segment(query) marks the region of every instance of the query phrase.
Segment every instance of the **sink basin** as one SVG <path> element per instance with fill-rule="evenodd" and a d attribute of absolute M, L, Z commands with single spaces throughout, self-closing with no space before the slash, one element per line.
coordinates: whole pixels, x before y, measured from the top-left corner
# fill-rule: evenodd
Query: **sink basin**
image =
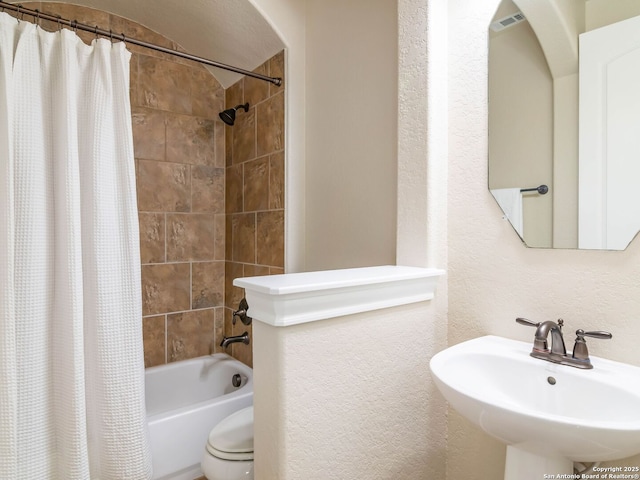
<path fill-rule="evenodd" d="M 592 462 L 620 459 L 640 453 L 640 368 L 591 356 L 593 370 L 584 370 L 548 362 L 530 357 L 532 344 L 493 336 L 485 336 L 456 345 L 437 354 L 432 358 L 430 366 L 436 385 L 453 408 L 488 434 L 508 444 L 507 467 L 510 461 L 509 457 L 528 456 L 533 462 L 556 458 L 567 470 L 576 461 Z"/>

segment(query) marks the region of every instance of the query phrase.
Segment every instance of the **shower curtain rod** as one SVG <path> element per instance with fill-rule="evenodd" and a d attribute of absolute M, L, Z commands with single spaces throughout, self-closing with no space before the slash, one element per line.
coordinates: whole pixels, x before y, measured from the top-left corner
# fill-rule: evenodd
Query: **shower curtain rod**
<path fill-rule="evenodd" d="M 93 33 L 104 37 L 108 37 L 112 40 L 116 39 L 124 42 L 187 59 L 210 66 L 230 71 L 254 78 L 272 83 L 277 86 L 282 85 L 282 79 L 278 77 L 271 77 L 259 74 L 239 68 L 193 55 L 173 50 L 157 45 L 125 36 L 124 33 L 116 34 L 109 30 L 105 30 L 98 27 L 80 23 L 75 20 L 69 20 L 56 16 L 40 12 L 36 9 L 34 10 L 0 0 L 0 8 L 14 11 L 21 15 L 20 20 L 24 14 L 34 17 L 36 25 L 40 19 L 56 22 L 60 25 L 65 25 L 77 30 L 77 29 Z"/>

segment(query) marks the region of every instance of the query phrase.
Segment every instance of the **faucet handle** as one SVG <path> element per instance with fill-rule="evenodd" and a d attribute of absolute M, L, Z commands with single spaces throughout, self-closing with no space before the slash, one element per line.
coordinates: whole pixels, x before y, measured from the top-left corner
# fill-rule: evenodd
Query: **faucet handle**
<path fill-rule="evenodd" d="M 242 298 L 239 304 L 238 310 L 232 312 L 232 324 L 235 325 L 236 323 L 236 317 L 240 318 L 240 319 L 244 325 L 250 325 L 253 319 L 246 314 L 249 308 L 246 298 Z"/>
<path fill-rule="evenodd" d="M 520 317 L 518 317 L 517 319 L 516 317 L 516 322 L 522 325 L 534 327 L 536 327 L 540 326 L 540 322 L 536 323 L 524 318 Z"/>
<path fill-rule="evenodd" d="M 534 340 L 533 351 L 536 352 L 548 353 L 549 351 L 548 345 L 545 333 L 545 338 L 538 338 L 539 329 L 543 322 L 533 322 L 527 319 L 520 317 L 516 318 L 516 322 L 522 325 L 533 327 L 537 328 L 536 333 Z"/>
<path fill-rule="evenodd" d="M 586 336 L 594 338 L 605 339 L 612 339 L 612 334 L 608 332 L 600 331 L 594 331 L 586 332 L 580 328 L 576 332 L 576 338 L 572 354 L 572 358 L 586 363 L 590 363 L 588 349 L 584 337 Z"/>
<path fill-rule="evenodd" d="M 610 339 L 612 338 L 612 334 L 608 332 L 602 331 L 594 331 L 586 332 L 580 329 L 576 331 L 576 335 L 580 337 L 584 337 L 584 336 L 601 339 Z"/>

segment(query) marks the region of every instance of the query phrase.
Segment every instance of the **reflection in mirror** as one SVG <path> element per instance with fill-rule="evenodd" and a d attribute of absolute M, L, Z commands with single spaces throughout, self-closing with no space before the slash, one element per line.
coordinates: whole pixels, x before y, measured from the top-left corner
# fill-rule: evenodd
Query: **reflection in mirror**
<path fill-rule="evenodd" d="M 549 248 L 577 248 L 623 250 L 640 228 L 640 163 L 634 159 L 640 158 L 640 73 L 640 1 L 610 0 L 502 0 L 489 28 L 489 188 L 527 246 Z M 550 187 L 544 196 L 536 190 L 521 192 L 543 184 Z"/>

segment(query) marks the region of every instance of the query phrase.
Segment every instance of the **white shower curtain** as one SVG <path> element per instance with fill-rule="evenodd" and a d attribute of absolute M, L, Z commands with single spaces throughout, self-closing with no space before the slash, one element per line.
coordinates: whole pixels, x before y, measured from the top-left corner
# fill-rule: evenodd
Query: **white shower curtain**
<path fill-rule="evenodd" d="M 33 24 L 0 14 L 0 479 L 23 480 L 48 479 L 146 479 L 152 475 L 145 416 L 138 231 L 129 94 L 129 53 L 124 46 L 101 38 L 88 47 L 69 29 L 49 34 Z"/>

